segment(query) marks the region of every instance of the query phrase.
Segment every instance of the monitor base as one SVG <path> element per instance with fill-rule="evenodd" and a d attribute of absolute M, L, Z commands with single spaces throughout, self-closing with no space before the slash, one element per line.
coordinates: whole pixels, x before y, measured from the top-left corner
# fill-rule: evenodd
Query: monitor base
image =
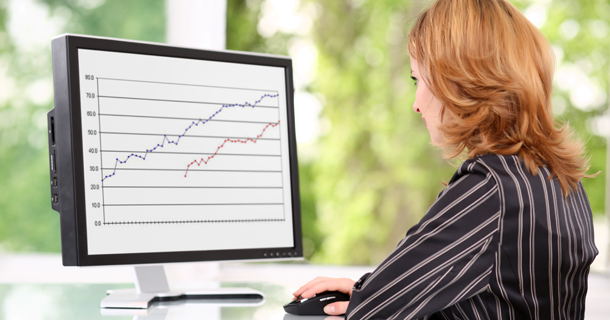
<path fill-rule="evenodd" d="M 248 288 L 215 288 L 199 290 L 170 290 L 165 273 L 163 265 L 152 265 L 150 266 L 134 266 L 136 289 L 129 289 L 107 290 L 108 296 L 102 299 L 101 308 L 134 309 L 146 309 L 150 307 L 152 303 L 157 302 L 173 301 L 185 299 L 202 301 L 219 304 L 229 304 L 234 305 L 235 303 L 258 304 L 264 302 L 264 294 L 258 291 Z"/>
<path fill-rule="evenodd" d="M 108 296 L 102 299 L 101 306 L 103 308 L 136 309 L 147 309 L 155 302 L 161 302 L 181 300 L 194 300 L 219 304 L 226 304 L 228 305 L 241 304 L 255 305 L 264 302 L 264 294 L 258 291 L 248 288 L 217 288 L 198 291 L 191 290 L 187 291 L 175 291 L 151 293 L 137 293 L 136 289 L 129 289 L 107 290 Z"/>

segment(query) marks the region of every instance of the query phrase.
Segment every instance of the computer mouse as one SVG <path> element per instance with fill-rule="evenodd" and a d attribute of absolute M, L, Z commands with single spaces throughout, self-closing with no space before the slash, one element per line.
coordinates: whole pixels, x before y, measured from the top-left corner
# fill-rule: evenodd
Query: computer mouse
<path fill-rule="evenodd" d="M 338 291 L 328 291 L 317 294 L 310 298 L 304 298 L 300 297 L 285 305 L 284 306 L 284 310 L 288 313 L 296 315 L 326 315 L 324 312 L 324 307 L 331 303 L 339 301 L 349 301 L 350 297 L 349 295 Z"/>

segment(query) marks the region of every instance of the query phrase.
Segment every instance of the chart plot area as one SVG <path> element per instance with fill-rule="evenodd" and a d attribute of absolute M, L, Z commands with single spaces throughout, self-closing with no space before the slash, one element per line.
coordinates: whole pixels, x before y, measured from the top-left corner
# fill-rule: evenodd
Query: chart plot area
<path fill-rule="evenodd" d="M 99 125 L 99 154 L 101 161 L 99 184 L 103 194 L 103 225 L 118 225 L 230 223 L 285 221 L 285 212 L 282 158 L 281 120 L 279 102 L 281 98 L 277 91 L 257 88 L 239 88 L 97 77 L 96 81 Z"/>

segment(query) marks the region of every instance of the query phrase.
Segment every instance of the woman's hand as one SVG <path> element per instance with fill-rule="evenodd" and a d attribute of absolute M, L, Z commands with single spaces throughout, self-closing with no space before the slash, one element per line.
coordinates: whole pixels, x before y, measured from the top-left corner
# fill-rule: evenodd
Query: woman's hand
<path fill-rule="evenodd" d="M 295 299 L 301 296 L 305 298 L 310 298 L 319 293 L 327 291 L 339 291 L 351 295 L 353 286 L 355 282 L 354 280 L 347 278 L 336 278 L 318 277 L 303 286 L 293 293 Z M 329 304 L 324 308 L 324 312 L 330 315 L 340 315 L 346 312 L 349 301 L 342 301 Z"/>

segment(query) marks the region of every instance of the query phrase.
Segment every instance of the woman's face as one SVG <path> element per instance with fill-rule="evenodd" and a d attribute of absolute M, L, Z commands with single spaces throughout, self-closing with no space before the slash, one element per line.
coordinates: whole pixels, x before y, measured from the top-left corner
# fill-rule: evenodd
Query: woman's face
<path fill-rule="evenodd" d="M 440 116 L 442 105 L 440 101 L 434 96 L 429 88 L 422 79 L 417 61 L 410 56 L 412 77 L 416 82 L 417 89 L 416 92 L 416 98 L 413 107 L 414 111 L 421 114 L 423 119 L 430 134 L 432 143 L 433 144 L 438 146 L 441 141 L 442 143 L 442 135 L 440 132 L 439 128 L 441 124 L 441 120 Z"/>

